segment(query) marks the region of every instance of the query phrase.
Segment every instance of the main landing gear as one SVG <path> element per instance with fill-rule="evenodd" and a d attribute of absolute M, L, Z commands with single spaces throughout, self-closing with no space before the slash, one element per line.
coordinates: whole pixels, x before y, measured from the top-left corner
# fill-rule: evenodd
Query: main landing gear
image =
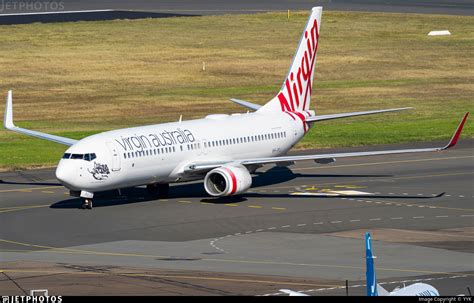
<path fill-rule="evenodd" d="M 147 185 L 147 192 L 152 195 L 155 196 L 163 198 L 163 197 L 167 197 L 169 192 L 169 184 L 161 184 L 153 183 L 155 184 L 151 184 Z"/>
<path fill-rule="evenodd" d="M 81 207 L 83 208 L 81 209 L 92 209 L 92 199 L 85 198 L 83 201 L 83 203 Z"/>

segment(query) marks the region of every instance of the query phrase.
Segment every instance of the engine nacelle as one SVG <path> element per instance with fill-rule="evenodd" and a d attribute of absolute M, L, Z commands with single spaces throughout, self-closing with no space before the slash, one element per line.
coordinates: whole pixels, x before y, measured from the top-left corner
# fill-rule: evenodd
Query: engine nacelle
<path fill-rule="evenodd" d="M 212 196 L 228 196 L 242 193 L 249 189 L 252 183 L 252 179 L 249 172 L 245 167 L 240 165 L 234 166 L 222 166 L 214 169 L 208 172 L 204 180 L 204 186 L 207 193 Z"/>

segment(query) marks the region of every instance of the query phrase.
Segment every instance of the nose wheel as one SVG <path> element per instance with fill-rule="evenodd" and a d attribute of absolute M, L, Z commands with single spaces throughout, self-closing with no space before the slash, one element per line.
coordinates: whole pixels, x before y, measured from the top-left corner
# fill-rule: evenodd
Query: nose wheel
<path fill-rule="evenodd" d="M 83 200 L 82 209 L 92 209 L 92 199 L 85 199 Z"/>

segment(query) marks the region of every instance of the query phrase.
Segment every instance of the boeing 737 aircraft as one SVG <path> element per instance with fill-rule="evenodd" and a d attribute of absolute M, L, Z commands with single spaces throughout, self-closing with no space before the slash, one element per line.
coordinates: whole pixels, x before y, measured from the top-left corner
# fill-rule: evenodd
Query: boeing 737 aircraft
<path fill-rule="evenodd" d="M 114 130 L 97 134 L 78 140 L 51 135 L 18 127 L 13 124 L 12 91 L 8 92 L 4 121 L 4 127 L 9 130 L 70 146 L 58 164 L 55 177 L 70 190 L 71 195 L 83 197 L 83 208 L 92 208 L 94 193 L 109 190 L 146 185 L 150 192 L 167 195 L 170 183 L 204 179 L 204 188 L 210 196 L 224 196 L 242 194 L 252 186 L 251 173 L 265 164 L 278 163 L 282 165 L 302 160 L 312 160 L 321 164 L 334 162 L 336 158 L 378 155 L 440 151 L 455 145 L 468 114 L 466 114 L 455 134 L 447 146 L 435 148 L 395 150 L 296 156 L 286 156 L 287 152 L 305 135 L 314 123 L 327 120 L 403 110 L 408 108 L 400 108 L 325 115 L 316 115 L 310 108 L 310 100 L 320 34 L 322 7 L 316 7 L 312 9 L 289 70 L 281 88 L 277 95 L 263 106 L 236 99 L 230 100 L 253 111 L 245 114 L 213 114 L 200 119 Z"/>

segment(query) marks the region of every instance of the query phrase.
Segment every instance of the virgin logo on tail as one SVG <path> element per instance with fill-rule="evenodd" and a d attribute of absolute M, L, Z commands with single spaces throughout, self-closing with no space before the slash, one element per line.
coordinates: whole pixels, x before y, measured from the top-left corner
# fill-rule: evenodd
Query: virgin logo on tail
<path fill-rule="evenodd" d="M 299 65 L 292 66 L 288 78 L 286 79 L 284 87 L 277 96 L 281 106 L 281 110 L 289 112 L 302 111 L 307 110 L 307 106 L 309 109 L 309 102 L 307 102 L 312 92 L 312 78 L 316 54 L 318 46 L 319 34 L 317 20 L 315 19 L 311 28 L 304 32 L 304 41 L 300 41 L 303 45 L 306 42 L 304 46 L 300 45 L 300 47 L 304 48 L 304 53 L 300 55 L 300 51 L 299 49 L 294 64 L 300 61 Z"/>

